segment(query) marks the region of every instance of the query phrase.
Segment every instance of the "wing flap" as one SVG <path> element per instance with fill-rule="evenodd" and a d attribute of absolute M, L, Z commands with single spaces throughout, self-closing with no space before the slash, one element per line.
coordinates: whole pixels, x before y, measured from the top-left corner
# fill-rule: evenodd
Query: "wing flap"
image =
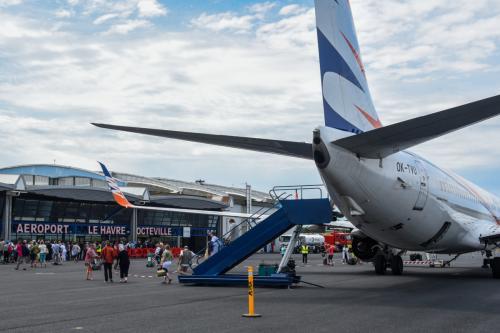
<path fill-rule="evenodd" d="M 372 158 L 382 158 L 408 148 L 457 130 L 500 114 L 500 95 L 492 97 L 417 118 L 416 118 L 366 132 L 361 134 L 340 139 L 332 143 L 355 153 L 361 157 Z"/>
<path fill-rule="evenodd" d="M 167 130 L 122 126 L 97 123 L 91 123 L 98 127 L 109 129 L 129 132 L 162 137 L 202 143 L 256 151 L 283 155 L 306 159 L 313 159 L 312 154 L 312 145 L 308 143 L 287 141 L 245 137 L 186 132 Z"/>

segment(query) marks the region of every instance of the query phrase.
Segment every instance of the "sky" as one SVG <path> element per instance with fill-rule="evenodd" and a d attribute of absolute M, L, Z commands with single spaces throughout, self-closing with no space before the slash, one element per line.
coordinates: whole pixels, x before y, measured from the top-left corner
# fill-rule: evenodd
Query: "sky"
<path fill-rule="evenodd" d="M 179 0 L 0 0 L 0 166 L 41 163 L 58 164 L 97 170 L 97 159 L 116 171 L 191 181 L 198 179 L 222 185 L 241 186 L 247 183 L 264 192 L 276 185 L 316 184 L 321 182 L 313 162 L 285 157 L 111 131 L 92 127 L 93 122 L 311 142 L 313 128 L 324 123 L 322 104 L 313 1 Z M 350 0 L 373 101 L 383 124 L 390 124 L 500 94 L 500 3 L 496 0 L 406 0 Z M 500 196 L 500 178 L 497 174 L 500 157 L 500 116 L 418 146 L 412 150 L 444 168 L 452 170 Z"/>

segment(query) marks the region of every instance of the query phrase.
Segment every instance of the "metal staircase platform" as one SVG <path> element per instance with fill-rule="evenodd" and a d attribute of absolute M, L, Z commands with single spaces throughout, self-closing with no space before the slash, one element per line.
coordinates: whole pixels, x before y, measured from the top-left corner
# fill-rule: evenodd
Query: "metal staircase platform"
<path fill-rule="evenodd" d="M 302 199 L 300 200 L 279 200 L 280 208 L 275 212 L 250 230 L 196 267 L 193 271 L 193 275 L 182 275 L 178 277 L 180 283 L 214 285 L 247 285 L 247 275 L 225 274 L 271 241 L 296 225 L 326 224 L 330 222 L 332 211 L 329 199 Z M 285 274 L 274 274 L 270 276 L 255 276 L 254 282 L 256 286 L 287 286 L 299 282 L 298 277 Z"/>

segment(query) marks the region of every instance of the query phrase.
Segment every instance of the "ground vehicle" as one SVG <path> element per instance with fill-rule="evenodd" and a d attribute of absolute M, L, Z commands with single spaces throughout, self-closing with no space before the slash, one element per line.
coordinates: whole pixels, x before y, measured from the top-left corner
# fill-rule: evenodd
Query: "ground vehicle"
<path fill-rule="evenodd" d="M 351 245 L 352 243 L 350 235 L 350 232 L 341 231 L 337 230 L 333 230 L 332 232 L 324 235 L 325 243 L 325 245 L 332 245 L 336 246 L 337 250 L 339 250 L 344 246 Z"/>
<path fill-rule="evenodd" d="M 297 242 L 295 251 L 293 252 L 297 253 L 301 244 L 307 244 L 309 248 L 309 253 L 318 253 L 321 251 L 321 247 L 325 242 L 325 237 L 320 234 L 307 234 L 303 233 L 299 235 L 299 242 Z M 287 232 L 287 233 L 279 237 L 279 247 L 281 248 L 282 244 L 287 246 L 290 241 L 291 236 L 291 232 Z"/>

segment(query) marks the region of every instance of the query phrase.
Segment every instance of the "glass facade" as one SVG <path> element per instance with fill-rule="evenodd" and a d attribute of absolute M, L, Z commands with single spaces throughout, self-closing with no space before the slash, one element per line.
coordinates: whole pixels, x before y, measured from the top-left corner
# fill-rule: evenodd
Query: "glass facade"
<path fill-rule="evenodd" d="M 220 234 L 221 219 L 220 216 L 215 216 L 195 214 L 188 214 L 175 212 L 153 211 L 140 210 L 138 213 L 138 239 L 144 241 L 148 239 L 159 239 L 172 245 L 177 246 L 182 246 L 187 245 L 192 249 L 197 251 L 203 249 L 206 245 L 208 232 L 212 231 Z M 168 226 L 169 230 L 158 230 L 163 234 L 160 238 L 152 237 L 148 231 L 148 227 L 155 227 L 159 228 Z M 182 237 L 184 228 L 189 228 L 191 237 L 187 238 Z"/>
<path fill-rule="evenodd" d="M 12 223 L 12 238 L 75 241 L 96 241 L 106 239 L 114 240 L 124 238 L 130 239 L 133 211 L 110 203 L 97 203 L 66 200 L 50 200 L 46 198 L 29 195 L 13 198 Z M 139 241 L 143 242 L 147 240 L 151 242 L 162 241 L 175 246 L 187 245 L 196 251 L 205 248 L 207 235 L 209 231 L 219 232 L 220 217 L 216 216 L 170 212 L 138 210 L 137 219 L 137 236 Z M 189 230 L 189 237 L 184 237 L 187 229 Z"/>
<path fill-rule="evenodd" d="M 12 216 L 12 238 L 43 239 L 78 240 L 90 240 L 111 239 L 129 236 L 132 211 L 121 208 L 114 204 L 80 202 L 72 201 L 48 200 L 36 198 L 14 198 Z M 116 228 L 112 229 L 107 228 L 101 229 L 101 227 L 111 226 L 125 228 L 121 229 Z"/>

